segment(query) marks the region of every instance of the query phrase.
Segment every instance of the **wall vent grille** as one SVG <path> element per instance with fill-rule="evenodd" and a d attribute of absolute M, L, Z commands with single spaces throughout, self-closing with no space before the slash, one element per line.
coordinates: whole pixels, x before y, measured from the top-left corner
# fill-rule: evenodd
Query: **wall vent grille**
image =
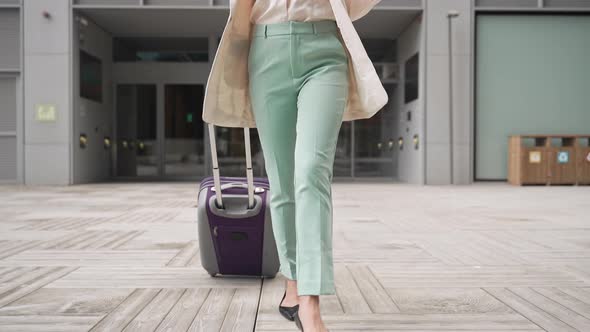
<path fill-rule="evenodd" d="M 4 69 L 17 70 L 20 68 L 20 25 L 19 10 L 11 8 L 0 8 L 0 70 Z"/>
<path fill-rule="evenodd" d="M 6 137 L 0 136 L 0 181 L 15 181 L 17 178 L 17 142 L 16 137 Z"/>
<path fill-rule="evenodd" d="M 8 78 L 0 78 L 0 100 L 2 101 L 0 104 L 0 132 L 16 132 L 17 126 L 17 121 L 16 89 L 16 85 L 15 78 L 10 77 Z"/>

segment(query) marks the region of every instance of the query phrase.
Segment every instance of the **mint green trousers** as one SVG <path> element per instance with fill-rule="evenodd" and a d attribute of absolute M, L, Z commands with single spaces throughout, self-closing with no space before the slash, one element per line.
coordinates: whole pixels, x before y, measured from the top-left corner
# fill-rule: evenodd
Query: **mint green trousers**
<path fill-rule="evenodd" d="M 286 278 L 297 281 L 298 295 L 318 295 L 335 294 L 332 243 L 333 226 L 332 183 L 335 152 L 348 92 L 348 55 L 339 37 L 336 22 L 330 20 L 304 22 L 294 21 L 266 24 L 255 24 L 248 59 L 250 99 L 263 154 L 270 187 L 270 207 L 274 234 L 280 261 L 280 271 Z"/>

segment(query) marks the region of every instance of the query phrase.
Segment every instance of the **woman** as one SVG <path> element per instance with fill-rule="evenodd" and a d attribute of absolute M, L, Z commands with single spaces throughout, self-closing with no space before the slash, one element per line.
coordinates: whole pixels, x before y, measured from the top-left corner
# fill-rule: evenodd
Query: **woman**
<path fill-rule="evenodd" d="M 388 97 L 352 23 L 373 8 L 381 0 L 231 0 L 230 14 L 217 51 L 206 88 L 203 115 L 204 122 L 230 127 L 257 127 L 270 186 L 272 223 L 280 261 L 280 272 L 287 278 L 286 289 L 279 305 L 279 312 L 289 320 L 294 320 L 303 331 L 327 331 L 320 315 L 319 295 L 335 294 L 332 254 L 332 197 L 331 184 L 336 144 L 342 121 L 371 117 L 387 103 Z"/>

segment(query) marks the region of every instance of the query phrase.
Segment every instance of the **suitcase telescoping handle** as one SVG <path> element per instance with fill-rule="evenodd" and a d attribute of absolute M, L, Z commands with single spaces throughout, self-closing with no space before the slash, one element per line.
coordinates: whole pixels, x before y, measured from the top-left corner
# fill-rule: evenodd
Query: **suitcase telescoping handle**
<path fill-rule="evenodd" d="M 222 209 L 224 208 L 223 204 L 221 182 L 217 156 L 216 139 L 214 124 L 208 123 L 213 169 L 214 183 L 216 195 L 216 203 L 217 207 Z M 250 130 L 246 127 L 244 131 L 246 162 L 246 173 L 248 197 L 248 208 L 251 209 L 254 207 L 254 186 L 252 166 L 251 148 L 250 139 Z"/>

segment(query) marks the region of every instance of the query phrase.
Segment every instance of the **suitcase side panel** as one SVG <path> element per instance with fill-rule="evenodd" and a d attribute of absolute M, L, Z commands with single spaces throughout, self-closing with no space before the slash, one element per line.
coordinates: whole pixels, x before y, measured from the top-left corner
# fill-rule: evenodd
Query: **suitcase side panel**
<path fill-rule="evenodd" d="M 211 275 L 215 275 L 220 272 L 217 260 L 217 256 L 213 241 L 213 235 L 211 231 L 209 219 L 207 211 L 207 205 L 208 191 L 206 187 L 204 190 L 199 190 L 198 197 L 198 220 L 198 237 L 201 262 L 204 269 Z"/>

